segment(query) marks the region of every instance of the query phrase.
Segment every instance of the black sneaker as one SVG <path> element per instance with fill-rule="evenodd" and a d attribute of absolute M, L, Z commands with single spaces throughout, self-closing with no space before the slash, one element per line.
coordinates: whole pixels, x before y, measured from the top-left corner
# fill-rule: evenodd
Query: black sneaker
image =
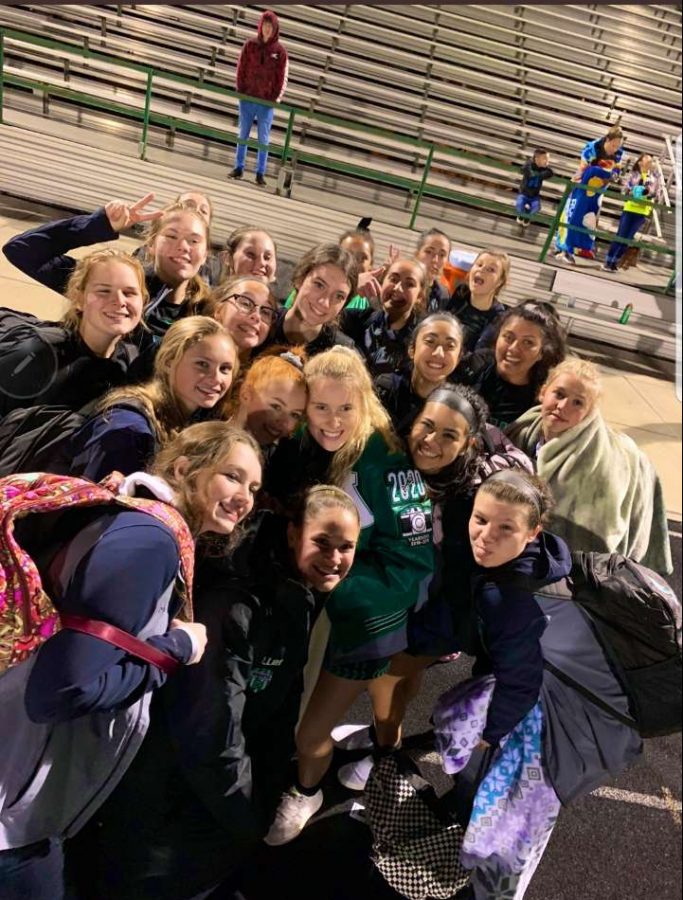
<path fill-rule="evenodd" d="M 265 178 L 263 174 L 257 173 L 255 179 L 256 184 L 262 187 L 266 186 L 267 183 Z"/>
<path fill-rule="evenodd" d="M 243 175 L 243 169 L 239 168 L 235 168 L 229 175 L 228 177 L 232 179 L 241 179 Z"/>

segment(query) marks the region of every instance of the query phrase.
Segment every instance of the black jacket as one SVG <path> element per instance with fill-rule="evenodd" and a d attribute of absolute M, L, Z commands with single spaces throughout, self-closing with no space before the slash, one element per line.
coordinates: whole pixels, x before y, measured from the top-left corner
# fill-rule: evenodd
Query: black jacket
<path fill-rule="evenodd" d="M 532 199 L 538 197 L 545 179 L 553 177 L 553 170 L 549 167 L 545 167 L 541 168 L 536 165 L 532 158 L 525 163 L 522 169 L 522 178 L 519 189 L 520 193 L 526 197 Z"/>
<path fill-rule="evenodd" d="M 79 839 L 82 845 L 81 860 L 95 893 L 85 893 L 86 900 L 136 900 L 140 897 L 185 900 L 225 878 L 246 860 L 271 823 L 280 794 L 288 785 L 310 630 L 319 604 L 315 595 L 297 579 L 289 564 L 285 521 L 269 513 L 262 513 L 230 559 L 203 558 L 198 564 L 194 594 L 194 619 L 207 625 L 208 643 L 201 661 L 178 672 L 156 695 L 148 735 L 122 780 Z"/>
<path fill-rule="evenodd" d="M 464 332 L 463 351 L 468 353 L 488 347 L 492 343 L 495 333 L 498 319 L 505 311 L 505 307 L 495 300 L 489 310 L 477 310 L 471 303 L 471 291 L 467 284 L 457 285 L 451 298 L 444 304 L 443 309 L 455 315 L 461 323 Z"/>
<path fill-rule="evenodd" d="M 457 384 L 463 384 L 471 387 L 484 398 L 489 408 L 489 422 L 504 429 L 535 404 L 539 386 L 535 383 L 524 385 L 514 385 L 498 375 L 494 350 L 480 350 L 465 356 L 449 380 Z"/>
<path fill-rule="evenodd" d="M 238 792 L 253 799 L 252 810 L 262 817 L 258 825 L 267 826 L 281 792 L 287 785 L 288 763 L 294 751 L 294 730 L 298 715 L 310 633 L 317 609 L 316 595 L 299 580 L 289 561 L 285 520 L 264 511 L 229 562 L 207 559 L 199 567 L 194 616 L 208 627 L 208 645 L 201 663 L 185 669 L 168 694 L 175 709 L 185 709 L 183 729 L 188 738 L 179 757 L 183 770 L 196 791 L 220 821 L 224 814 L 231 818 L 230 803 L 223 813 L 223 798 Z M 179 721 L 174 711 L 170 721 Z"/>
<path fill-rule="evenodd" d="M 59 405 L 77 411 L 109 390 L 126 383 L 130 375 L 131 367 L 138 354 L 137 349 L 128 342 L 119 341 L 111 357 L 103 358 L 92 352 L 78 334 L 70 331 L 57 324 L 45 323 L 9 331 L 0 342 L 0 418 L 15 409 L 41 405 Z"/>
<path fill-rule="evenodd" d="M 77 265 L 77 259 L 69 255 L 69 251 L 97 243 L 117 240 L 120 234 L 112 228 L 103 206 L 89 215 L 79 215 L 51 222 L 15 236 L 2 247 L 7 260 L 25 274 L 44 285 L 61 294 L 65 293 L 69 278 Z M 135 364 L 132 380 L 139 381 L 146 380 L 152 373 L 154 353 L 163 336 L 173 322 L 188 314 L 189 304 L 175 304 L 171 302 L 172 290 L 154 274 L 153 268 L 148 266 L 145 270 L 145 280 L 150 299 L 142 315 L 148 329 L 138 328 L 129 338 L 139 349 L 140 355 Z"/>
<path fill-rule="evenodd" d="M 318 336 L 305 345 L 306 352 L 309 358 L 319 353 L 338 345 L 355 349 L 355 343 L 340 328 L 332 324 L 324 324 Z M 297 341 L 291 342 L 284 332 L 284 319 L 288 310 L 282 308 L 277 311 L 275 322 L 270 335 L 262 345 L 256 349 L 256 355 L 273 345 L 291 345 Z"/>
<path fill-rule="evenodd" d="M 375 389 L 381 402 L 390 416 L 395 430 L 400 437 L 404 438 L 408 435 L 417 416 L 424 407 L 426 400 L 413 391 L 411 384 L 411 374 L 397 372 L 379 375 L 374 382 Z"/>
<path fill-rule="evenodd" d="M 400 330 L 394 330 L 389 324 L 386 312 L 370 308 L 363 310 L 348 310 L 342 314 L 341 327 L 345 334 L 352 339 L 359 352 L 363 355 L 369 370 L 373 378 L 381 374 L 398 372 L 408 364 L 407 348 L 418 317 L 414 312 L 407 323 Z"/>

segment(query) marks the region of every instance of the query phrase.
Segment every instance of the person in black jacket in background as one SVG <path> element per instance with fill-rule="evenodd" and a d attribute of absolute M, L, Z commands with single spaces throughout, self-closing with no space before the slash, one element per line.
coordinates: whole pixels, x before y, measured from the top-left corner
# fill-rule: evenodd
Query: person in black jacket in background
<path fill-rule="evenodd" d="M 522 171 L 522 179 L 519 189 L 519 194 L 516 201 L 517 223 L 526 228 L 530 223 L 528 215 L 535 215 L 541 210 L 541 203 L 540 194 L 544 179 L 553 177 L 553 171 L 549 166 L 550 157 L 548 151 L 539 148 L 534 151 L 533 155 L 524 165 Z"/>
<path fill-rule="evenodd" d="M 203 662 L 194 667 L 193 678 L 174 678 L 152 712 L 151 728 L 136 760 L 76 847 L 79 872 L 79 898 L 94 900 L 189 900 L 234 875 L 269 827 L 281 793 L 288 783 L 311 627 L 324 602 L 324 597 L 345 577 L 353 562 L 361 522 L 352 500 L 337 487 L 321 485 L 308 490 L 291 522 L 265 511 L 229 558 L 204 556 L 198 566 L 195 594 L 195 619 L 207 627 L 207 645 Z"/>

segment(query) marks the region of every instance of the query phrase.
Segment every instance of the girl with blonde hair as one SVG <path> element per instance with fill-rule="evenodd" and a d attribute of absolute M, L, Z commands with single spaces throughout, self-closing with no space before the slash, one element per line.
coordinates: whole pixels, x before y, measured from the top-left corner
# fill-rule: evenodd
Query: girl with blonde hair
<path fill-rule="evenodd" d="M 124 496 L 152 497 L 169 508 L 164 516 L 125 506 L 93 507 L 87 521 L 66 511 L 50 537 L 54 544 L 49 574 L 41 569 L 44 584 L 63 585 L 53 596 L 59 614 L 90 618 L 120 630 L 118 644 L 66 626 L 44 642 L 39 651 L 1 677 L 3 700 L 0 711 L 4 747 L 7 751 L 0 762 L 0 864 L 3 897 L 63 898 L 63 842 L 83 828 L 123 777 L 157 718 L 151 711 L 152 693 L 166 682 L 169 666 L 162 667 L 158 657 L 182 667 L 200 662 L 208 639 L 205 624 L 192 622 L 192 602 L 187 590 L 194 539 L 206 534 L 230 536 L 250 512 L 262 477 L 258 448 L 250 436 L 221 422 L 192 425 L 175 438 L 153 462 L 151 473 L 134 473 L 113 486 Z M 147 645 L 145 656 L 121 645 L 121 631 Z M 36 538 L 33 514 L 21 520 L 23 539 Z"/>
<path fill-rule="evenodd" d="M 552 530 L 566 540 L 574 550 L 620 553 L 664 574 L 672 573 L 672 566 L 667 521 L 660 480 L 651 462 L 628 435 L 613 431 L 603 419 L 598 403 L 602 390 L 599 370 L 593 363 L 570 357 L 550 371 L 540 391 L 540 404 L 531 408 L 507 429 L 508 435 L 519 447 L 536 460 L 538 473 L 548 482 L 556 498 L 556 505 L 551 521 Z"/>
<path fill-rule="evenodd" d="M 506 252 L 494 249 L 485 249 L 476 256 L 464 282 L 455 287 L 452 297 L 442 307 L 457 317 L 464 328 L 464 351 L 469 352 L 486 347 L 491 343 L 495 329 L 495 323 L 505 311 L 505 307 L 498 300 L 499 295 L 509 281 L 511 260 Z"/>
<path fill-rule="evenodd" d="M 80 261 L 72 260 L 73 268 L 64 289 L 69 305 L 60 323 L 46 323 L 16 315 L 18 324 L 6 332 L 3 338 L 0 362 L 0 417 L 13 410 L 39 404 L 64 406 L 76 410 L 99 397 L 107 390 L 126 381 L 137 352 L 130 341 L 132 334 L 140 324 L 148 297 L 142 266 L 130 256 L 113 250 L 102 250 L 90 254 Z"/>
<path fill-rule="evenodd" d="M 143 469 L 156 452 L 170 441 L 198 415 L 210 415 L 215 418 L 225 418 L 230 387 L 239 370 L 239 363 L 233 339 L 216 320 L 195 315 L 175 323 L 167 332 L 156 355 L 152 380 L 142 385 L 123 387 L 111 392 L 99 403 L 97 410 L 73 436 L 61 446 L 50 469 L 56 472 L 84 476 L 96 482 L 114 470 L 126 474 Z"/>
<path fill-rule="evenodd" d="M 304 368 L 309 390 L 306 426 L 294 439 L 280 443 L 267 476 L 273 491 L 286 482 L 301 490 L 319 481 L 340 485 L 353 499 L 360 515 L 361 531 L 356 560 L 346 580 L 331 594 L 326 606 L 330 622 L 330 635 L 323 668 L 297 731 L 298 776 L 295 784 L 284 796 L 265 842 L 282 845 L 295 838 L 322 803 L 321 781 L 330 764 L 333 746 L 329 733 L 371 681 L 387 671 L 392 656 L 406 647 L 408 611 L 415 605 L 432 572 L 431 507 L 420 475 L 401 451 L 387 415 L 374 392 L 368 372 L 358 354 L 346 348 L 337 347 L 313 357 Z M 382 723 L 378 715 L 375 722 L 377 744 L 383 744 Z"/>

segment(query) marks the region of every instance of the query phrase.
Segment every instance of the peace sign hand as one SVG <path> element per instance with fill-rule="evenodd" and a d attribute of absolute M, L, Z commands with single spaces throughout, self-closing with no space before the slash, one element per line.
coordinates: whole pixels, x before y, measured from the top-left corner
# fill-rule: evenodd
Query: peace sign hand
<path fill-rule="evenodd" d="M 104 208 L 112 229 L 118 232 L 142 222 L 151 221 L 159 218 L 163 214 L 162 210 L 143 212 L 144 207 L 154 199 L 154 193 L 149 193 L 131 205 L 121 200 L 113 200 L 106 204 Z"/>

